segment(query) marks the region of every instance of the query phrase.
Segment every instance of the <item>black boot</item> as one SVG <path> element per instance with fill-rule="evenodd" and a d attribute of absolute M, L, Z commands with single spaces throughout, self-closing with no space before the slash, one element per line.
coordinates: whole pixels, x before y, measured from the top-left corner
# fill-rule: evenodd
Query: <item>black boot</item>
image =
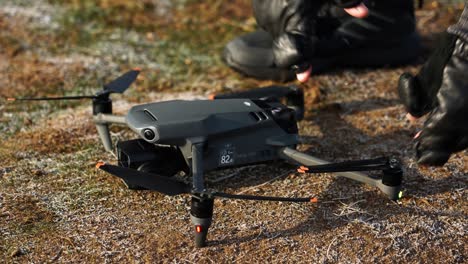
<path fill-rule="evenodd" d="M 364 2 L 369 9 L 369 16 L 363 19 L 354 18 L 345 13 L 343 9 L 329 5 L 323 7 L 316 20 L 316 36 L 318 40 L 315 44 L 315 49 L 312 56 L 308 59 L 315 73 L 325 71 L 338 66 L 359 66 L 363 67 L 370 66 L 374 67 L 379 66 L 405 64 L 417 58 L 420 47 L 420 41 L 415 29 L 414 5 L 412 0 L 371 0 Z M 269 34 L 261 29 L 239 37 L 228 43 L 223 53 L 223 59 L 232 68 L 248 76 L 260 79 L 270 79 L 278 81 L 286 81 L 294 79 L 295 73 L 289 68 L 281 68 L 276 66 L 272 48 L 273 40 Z"/>

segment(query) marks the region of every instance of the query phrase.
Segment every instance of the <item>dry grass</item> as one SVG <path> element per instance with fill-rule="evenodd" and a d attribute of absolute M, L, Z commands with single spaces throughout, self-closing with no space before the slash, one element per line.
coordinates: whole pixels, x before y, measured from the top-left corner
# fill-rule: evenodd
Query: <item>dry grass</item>
<path fill-rule="evenodd" d="M 114 156 L 104 153 L 90 119 L 89 102 L 17 104 L 0 104 L 0 259 L 7 263 L 84 262 L 165 263 L 260 262 L 358 263 L 362 262 L 467 263 L 467 186 L 468 159 L 466 152 L 458 153 L 442 168 L 417 167 L 412 157 L 411 140 L 420 126 L 406 122 L 395 91 L 396 80 L 403 71 L 417 71 L 419 64 L 399 68 L 337 71 L 315 77 L 304 87 L 307 99 L 306 119 L 299 124 L 304 143 L 300 149 L 328 160 L 340 160 L 395 155 L 405 163 L 405 197 L 398 203 L 391 202 L 375 189 L 328 175 L 302 175 L 286 164 L 253 166 L 208 174 L 209 186 L 232 193 L 295 196 L 318 195 L 319 204 L 258 203 L 243 201 L 215 200 L 214 222 L 209 235 L 209 248 L 194 249 L 188 211 L 189 197 L 167 197 L 151 192 L 127 190 L 119 181 L 93 169 L 98 160 L 114 161 Z M 225 43 L 234 36 L 254 28 L 248 0 L 222 1 L 112 1 L 98 0 L 64 1 L 56 0 L 31 2 L 7 0 L 0 8 L 0 96 L 25 95 L 54 95 L 92 93 L 102 84 L 129 68 L 142 65 L 145 71 L 126 96 L 115 97 L 116 112 L 124 113 L 132 104 L 174 98 L 200 98 L 213 91 L 248 88 L 271 84 L 244 78 L 224 67 L 218 57 Z M 460 9 L 431 3 L 418 12 L 418 25 L 429 48 L 436 32 L 453 22 Z M 123 138 L 134 135 L 125 130 L 114 128 L 113 136 Z M 215 180 L 230 175 L 226 180 Z"/>

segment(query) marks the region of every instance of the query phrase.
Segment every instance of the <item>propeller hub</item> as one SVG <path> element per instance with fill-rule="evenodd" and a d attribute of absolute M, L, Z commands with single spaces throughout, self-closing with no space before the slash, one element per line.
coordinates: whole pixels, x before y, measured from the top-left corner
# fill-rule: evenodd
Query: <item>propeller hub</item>
<path fill-rule="evenodd" d="M 104 114 L 111 114 L 112 112 L 112 100 L 108 97 L 100 98 L 102 97 L 98 97 L 94 99 L 93 100 L 93 115 L 96 115 L 101 113 Z"/>

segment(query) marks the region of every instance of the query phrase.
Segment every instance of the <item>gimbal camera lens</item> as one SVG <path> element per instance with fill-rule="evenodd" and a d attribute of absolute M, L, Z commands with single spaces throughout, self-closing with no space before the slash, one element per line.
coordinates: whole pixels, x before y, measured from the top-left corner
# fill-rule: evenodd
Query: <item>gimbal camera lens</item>
<path fill-rule="evenodd" d="M 143 135 L 145 139 L 150 141 L 154 140 L 156 135 L 155 134 L 153 130 L 149 129 L 145 129 L 143 132 Z"/>

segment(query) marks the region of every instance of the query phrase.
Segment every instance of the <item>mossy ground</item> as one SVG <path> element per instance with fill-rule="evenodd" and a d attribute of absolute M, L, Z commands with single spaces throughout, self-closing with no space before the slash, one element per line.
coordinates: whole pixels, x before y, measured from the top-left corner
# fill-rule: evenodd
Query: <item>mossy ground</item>
<path fill-rule="evenodd" d="M 307 99 L 306 119 L 299 124 L 304 143 L 300 148 L 323 159 L 338 160 L 395 155 L 405 163 L 405 197 L 398 203 L 391 202 L 374 189 L 328 175 L 302 176 L 285 164 L 277 166 L 261 165 L 212 174 L 208 178 L 234 174 L 234 178 L 211 184 L 215 188 L 235 193 L 266 194 L 293 196 L 318 195 L 320 203 L 311 205 L 218 200 L 207 249 L 194 249 L 192 241 L 192 228 L 188 213 L 189 197 L 167 197 L 151 192 L 127 190 L 119 181 L 95 169 L 94 165 L 98 160 L 115 161 L 114 157 L 104 152 L 91 121 L 91 110 L 87 101 L 69 102 L 12 103 L 0 102 L 0 259 L 7 263 L 80 262 L 319 262 L 358 262 L 463 263 L 467 261 L 467 182 L 468 160 L 466 152 L 457 153 L 444 168 L 423 168 L 416 165 L 412 156 L 411 139 L 421 125 L 406 122 L 394 86 L 403 71 L 416 72 L 420 64 L 396 68 L 340 70 L 317 76 L 303 86 Z M 104 83 L 131 68 L 140 67 L 144 70 L 136 83 L 124 96 L 114 96 L 116 113 L 124 113 L 132 104 L 176 98 L 202 98 L 213 92 L 228 89 L 244 89 L 271 84 L 246 78 L 225 67 L 220 58 L 223 46 L 232 38 L 255 28 L 248 0 L 217 1 L 173 0 L 109 1 L 105 0 L 41 1 L 3 0 L 0 9 L 0 97 L 92 94 Z M 419 29 L 428 48 L 433 46 L 434 35 L 456 20 L 462 6 L 431 2 L 417 12 Z M 117 126 L 113 131 L 113 138 L 126 138 L 133 134 Z"/>

